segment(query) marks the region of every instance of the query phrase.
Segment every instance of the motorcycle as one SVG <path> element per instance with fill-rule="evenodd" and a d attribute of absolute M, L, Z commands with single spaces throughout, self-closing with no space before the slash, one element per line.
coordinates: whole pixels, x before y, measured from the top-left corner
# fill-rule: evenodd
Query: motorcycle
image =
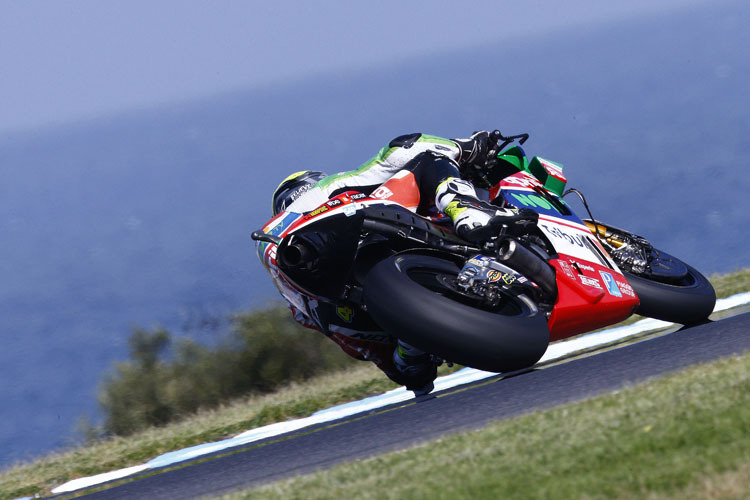
<path fill-rule="evenodd" d="M 298 309 L 315 315 L 313 304 L 323 301 L 368 315 L 387 334 L 403 340 L 443 360 L 488 371 L 507 372 L 531 366 L 540 359 L 551 342 L 618 323 L 634 313 L 687 326 L 705 321 L 715 306 L 715 292 L 706 278 L 693 267 L 658 249 L 641 236 L 594 219 L 583 194 L 574 189 L 564 191 L 567 181 L 560 164 L 536 156 L 529 160 L 520 146 L 529 138 L 528 133 L 506 137 L 500 134 L 492 155 L 498 160 L 489 167 L 468 169 L 461 174 L 487 193 L 493 205 L 535 210 L 539 222 L 522 233 L 505 224 L 489 242 L 478 244 L 463 240 L 454 233 L 450 219 L 434 211 L 424 212 L 413 175 L 404 169 L 369 195 L 353 191 L 340 194 L 306 214 L 282 212 L 253 235 L 260 258 L 273 274 L 281 293 Z M 579 218 L 564 199 L 573 194 L 581 198 L 589 218 Z"/>

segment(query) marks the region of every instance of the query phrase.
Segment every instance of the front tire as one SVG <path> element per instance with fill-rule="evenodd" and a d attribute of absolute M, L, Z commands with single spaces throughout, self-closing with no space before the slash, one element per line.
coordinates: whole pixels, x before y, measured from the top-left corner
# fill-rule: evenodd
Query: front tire
<path fill-rule="evenodd" d="M 585 219 L 584 222 L 606 247 L 640 299 L 640 304 L 635 312 L 644 316 L 680 324 L 689 325 L 704 322 L 713 311 L 716 300 L 715 292 L 711 284 L 700 272 L 678 259 L 653 247 L 645 238 L 615 227 Z"/>
<path fill-rule="evenodd" d="M 640 300 L 640 304 L 635 312 L 641 315 L 662 320 L 686 325 L 697 324 L 705 321 L 714 310 L 716 299 L 715 292 L 709 281 L 697 270 L 681 261 L 663 252 L 655 251 L 660 258 L 683 265 L 686 271 L 679 279 L 669 279 L 661 276 L 647 275 L 639 275 L 628 272 L 623 272 Z"/>
<path fill-rule="evenodd" d="M 436 256 L 416 254 L 400 254 L 388 258 L 376 265 L 368 274 L 364 286 L 364 300 L 369 314 L 386 331 L 421 349 L 450 361 L 487 371 L 504 372 L 516 370 L 530 366 L 537 362 L 545 352 L 549 342 L 549 332 L 545 316 L 537 311 L 525 296 L 508 294 L 504 302 L 504 306 L 495 310 L 484 310 L 468 304 L 446 284 L 457 275 L 460 269 L 454 262 Z"/>

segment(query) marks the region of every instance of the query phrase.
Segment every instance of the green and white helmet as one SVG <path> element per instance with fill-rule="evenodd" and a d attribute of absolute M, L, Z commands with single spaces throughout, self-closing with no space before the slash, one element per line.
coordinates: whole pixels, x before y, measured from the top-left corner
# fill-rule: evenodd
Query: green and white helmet
<path fill-rule="evenodd" d="M 296 172 L 286 177 L 276 189 L 273 194 L 272 201 L 272 211 L 274 216 L 283 211 L 304 193 L 319 181 L 327 176 L 324 172 L 306 170 L 304 171 Z"/>

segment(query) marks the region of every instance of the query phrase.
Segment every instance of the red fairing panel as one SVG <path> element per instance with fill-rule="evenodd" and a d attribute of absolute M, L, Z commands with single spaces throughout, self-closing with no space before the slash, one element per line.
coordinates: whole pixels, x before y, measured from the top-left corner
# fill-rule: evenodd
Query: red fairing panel
<path fill-rule="evenodd" d="M 559 254 L 559 258 L 550 261 L 556 271 L 558 290 L 558 298 L 548 322 L 550 331 L 550 340 L 555 341 L 616 323 L 630 317 L 640 302 L 625 277 L 619 272 L 596 263 L 584 262 L 569 255 Z"/>

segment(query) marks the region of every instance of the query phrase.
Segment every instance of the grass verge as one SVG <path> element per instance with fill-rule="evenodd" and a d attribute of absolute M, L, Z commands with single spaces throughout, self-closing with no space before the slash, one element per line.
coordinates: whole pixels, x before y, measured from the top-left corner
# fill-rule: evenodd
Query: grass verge
<path fill-rule="evenodd" d="M 606 499 L 749 498 L 750 489 L 750 352 L 742 356 L 691 368 L 682 372 L 597 398 L 500 422 L 478 431 L 457 434 L 417 447 L 339 466 L 317 473 L 222 497 L 222 500 L 269 499 L 391 498 L 396 499 L 481 498 L 532 499 Z"/>
<path fill-rule="evenodd" d="M 162 427 L 152 428 L 125 438 L 116 437 L 98 440 L 63 452 L 53 453 L 28 463 L 17 464 L 0 472 L 0 499 L 10 499 L 25 496 L 49 494 L 52 488 L 73 479 L 140 464 L 163 453 L 232 436 L 245 430 L 289 419 L 307 416 L 318 410 L 346 402 L 381 393 L 396 387 L 371 364 L 363 364 L 353 369 L 317 378 L 304 383 L 291 385 L 273 394 L 237 400 L 214 410 L 201 411 L 181 421 Z M 710 277 L 719 297 L 750 290 L 750 268 L 728 275 Z M 440 375 L 453 371 L 441 366 Z"/>

